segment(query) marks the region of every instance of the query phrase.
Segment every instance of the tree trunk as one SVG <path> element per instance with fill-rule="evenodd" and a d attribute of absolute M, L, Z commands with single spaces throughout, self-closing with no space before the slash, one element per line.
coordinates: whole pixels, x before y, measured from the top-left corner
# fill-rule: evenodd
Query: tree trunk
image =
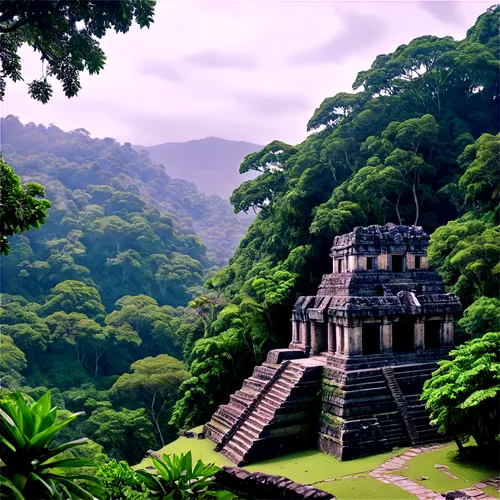
<path fill-rule="evenodd" d="M 402 221 L 399 210 L 399 204 L 401 196 L 401 192 L 403 191 L 400 191 L 398 197 L 395 208 L 396 208 L 397 218 L 398 216 L 399 225 L 402 225 Z"/>
<path fill-rule="evenodd" d="M 102 353 L 101 352 L 98 356 L 97 351 L 97 349 L 96 348 L 95 355 L 95 367 L 94 378 L 97 378 L 98 368 L 98 364 L 99 360 L 102 355 Z"/>
<path fill-rule="evenodd" d="M 415 220 L 414 225 L 417 225 L 419 217 L 419 207 L 417 195 L 416 190 L 416 184 L 414 181 L 412 184 L 412 190 L 414 199 L 415 207 Z"/>
<path fill-rule="evenodd" d="M 456 443 L 460 453 L 462 453 L 464 449 L 464 448 L 458 436 L 457 435 L 454 439 L 454 440 Z"/>
<path fill-rule="evenodd" d="M 162 447 L 166 446 L 165 445 L 163 437 L 160 426 L 159 425 L 159 416 L 161 412 L 157 415 L 154 409 L 154 407 L 157 391 L 155 391 L 153 395 L 153 397 L 151 405 L 151 413 L 152 419 L 156 427 L 158 434 L 159 435 Z"/>

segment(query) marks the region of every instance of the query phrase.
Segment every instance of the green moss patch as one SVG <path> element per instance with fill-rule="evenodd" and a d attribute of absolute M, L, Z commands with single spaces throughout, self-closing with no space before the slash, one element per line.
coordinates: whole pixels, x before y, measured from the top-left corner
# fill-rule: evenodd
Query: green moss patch
<path fill-rule="evenodd" d="M 411 459 L 405 464 L 405 468 L 397 473 L 405 476 L 415 482 L 440 493 L 456 489 L 468 488 L 493 476 L 497 476 L 498 474 L 494 467 L 489 467 L 464 461 L 459 457 L 456 444 L 450 443 L 441 449 L 419 455 Z M 435 463 L 449 467 L 445 470 L 459 479 L 455 479 L 434 467 Z M 424 476 L 430 478 L 427 480 L 419 480 L 416 478 Z M 498 491 L 496 494 L 498 498 Z"/>
<path fill-rule="evenodd" d="M 317 450 L 310 450 L 289 454 L 285 456 L 267 460 L 244 467 L 248 470 L 253 471 L 259 471 L 274 475 L 284 476 L 298 483 L 310 484 L 322 481 L 326 479 L 338 478 L 345 476 L 366 472 L 376 468 L 393 456 L 403 453 L 407 449 L 400 449 L 393 452 L 380 454 L 349 461 L 341 461 L 332 456 Z"/>
<path fill-rule="evenodd" d="M 244 468 L 254 472 L 258 471 L 270 474 L 284 476 L 299 483 L 309 484 L 333 494 L 340 500 L 397 500 L 416 499 L 413 495 L 392 484 L 386 484 L 369 477 L 368 472 L 378 467 L 393 456 L 402 454 L 409 448 L 401 448 L 391 452 L 343 462 L 325 453 L 315 450 L 303 451 L 249 465 Z M 394 474 L 403 475 L 425 487 L 441 493 L 449 490 L 466 488 L 498 474 L 496 469 L 461 461 L 458 455 L 455 443 L 446 445 L 443 449 L 421 454 L 409 460 L 402 469 Z M 232 465 L 225 457 L 214 451 L 214 445 L 211 441 L 180 437 L 160 450 L 160 454 L 185 453 L 191 450 L 194 460 L 200 459 L 207 463 L 214 463 L 220 466 Z M 447 465 L 447 471 L 459 478 L 454 479 L 435 468 L 434 464 Z M 482 490 L 493 497 L 498 497 L 498 493 L 491 486 Z M 135 468 L 143 468 L 151 464 L 151 459 L 145 459 Z M 430 477 L 428 480 L 416 480 L 422 476 Z M 198 433 L 202 430 L 201 426 L 193 430 Z"/>
<path fill-rule="evenodd" d="M 318 488 L 333 494 L 340 500 L 409 500 L 415 500 L 415 496 L 392 484 L 386 484 L 376 480 L 368 476 L 364 477 L 337 480 L 329 482 L 324 482 L 314 485 Z"/>
<path fill-rule="evenodd" d="M 167 445 L 158 451 L 160 455 L 165 454 L 179 454 L 191 451 L 194 462 L 200 459 L 206 464 L 213 463 L 219 466 L 232 465 L 224 456 L 214 451 L 214 443 L 206 439 L 201 440 L 193 438 L 178 437 L 178 439 Z M 152 461 L 149 457 L 133 468 L 144 468 L 152 464 Z M 202 432 L 203 425 L 192 430 L 198 433 L 198 432 Z"/>

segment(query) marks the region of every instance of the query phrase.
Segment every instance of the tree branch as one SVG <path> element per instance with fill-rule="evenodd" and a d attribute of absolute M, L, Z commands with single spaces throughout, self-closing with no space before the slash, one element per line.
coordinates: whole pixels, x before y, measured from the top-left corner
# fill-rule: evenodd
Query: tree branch
<path fill-rule="evenodd" d="M 29 17 L 25 17 L 27 18 L 22 18 L 17 21 L 13 24 L 7 27 L 0 27 L 0 33 L 7 34 L 5 33 L 10 33 L 16 30 L 29 22 Z"/>

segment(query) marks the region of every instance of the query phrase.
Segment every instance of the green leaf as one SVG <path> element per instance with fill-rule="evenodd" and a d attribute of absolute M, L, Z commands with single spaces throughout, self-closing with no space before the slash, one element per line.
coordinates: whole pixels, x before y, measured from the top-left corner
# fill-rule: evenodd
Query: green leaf
<path fill-rule="evenodd" d="M 43 461 L 47 460 L 62 452 L 66 450 L 89 442 L 89 438 L 80 438 L 80 439 L 65 443 L 61 445 L 47 451 L 47 453 L 44 453 L 42 460 Z"/>
<path fill-rule="evenodd" d="M 1 442 L 5 444 L 11 451 L 16 452 L 16 448 L 6 439 L 2 436 L 0 436 L 0 438 Z"/>
<path fill-rule="evenodd" d="M 72 494 L 72 498 L 76 500 L 94 500 L 93 495 L 75 483 L 74 484 L 71 480 L 60 477 L 58 480 L 58 482 L 65 486 L 66 489 Z"/>
<path fill-rule="evenodd" d="M 22 494 L 16 487 L 12 482 L 11 480 L 2 475 L 0 475 L 0 484 L 1 485 L 3 490 L 4 487 L 9 489 L 12 493 L 11 497 L 15 500 L 25 500 L 23 495 Z"/>
<path fill-rule="evenodd" d="M 37 474 L 33 472 L 31 472 L 28 477 L 28 479 L 32 479 L 31 480 L 40 482 L 48 491 L 48 493 L 49 493 L 51 497 L 54 493 L 54 488 L 49 485 L 44 479 Z"/>
<path fill-rule="evenodd" d="M 49 445 L 50 443 L 59 432 L 62 429 L 85 412 L 80 412 L 72 415 L 65 420 L 46 429 L 32 438 L 30 441 L 31 448 L 42 448 Z"/>

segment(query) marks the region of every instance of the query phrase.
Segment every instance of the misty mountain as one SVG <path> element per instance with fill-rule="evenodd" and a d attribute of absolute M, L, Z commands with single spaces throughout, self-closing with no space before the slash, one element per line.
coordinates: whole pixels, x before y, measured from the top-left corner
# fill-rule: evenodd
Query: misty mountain
<path fill-rule="evenodd" d="M 139 146 L 132 146 L 138 151 L 146 149 L 154 163 L 163 164 L 169 176 L 185 179 L 195 184 L 200 191 L 208 195 L 215 193 L 225 198 L 229 198 L 233 190 L 244 181 L 255 177 L 254 173 L 239 174 L 239 167 L 245 156 L 253 152 L 260 150 L 263 146 L 247 142 L 227 140 L 215 137 L 210 137 L 202 139 L 183 142 L 170 142 L 149 147 Z"/>

